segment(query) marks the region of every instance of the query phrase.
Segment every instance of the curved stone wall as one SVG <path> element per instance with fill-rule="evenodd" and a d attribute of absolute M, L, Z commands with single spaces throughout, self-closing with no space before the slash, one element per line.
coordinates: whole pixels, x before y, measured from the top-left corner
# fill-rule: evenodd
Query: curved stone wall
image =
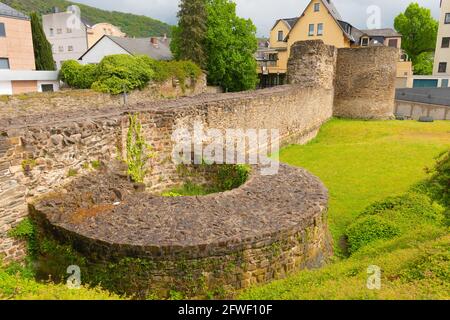
<path fill-rule="evenodd" d="M 398 49 L 384 46 L 376 46 L 378 47 L 354 48 L 348 48 L 338 49 L 338 54 L 336 74 L 338 75 L 336 79 L 334 109 L 334 115 L 338 117 L 362 119 L 394 119 L 395 95 L 395 83 L 397 67 L 397 62 L 399 61 L 400 53 Z"/>
<path fill-rule="evenodd" d="M 128 292 L 127 284 L 113 283 L 107 288 L 122 293 L 136 294 L 136 289 L 144 297 L 150 292 L 156 292 L 165 297 L 170 290 L 182 291 L 189 296 L 201 296 L 224 289 L 230 291 L 284 277 L 286 273 L 308 267 L 320 267 L 332 253 L 331 240 L 327 226 L 327 191 L 318 179 L 302 169 L 281 165 L 279 175 L 263 177 L 255 167 L 248 181 L 239 188 L 228 192 L 199 197 L 161 197 L 146 193 L 135 193 L 131 185 L 118 174 L 110 173 L 84 177 L 65 187 L 60 194 L 49 196 L 30 206 L 31 215 L 46 237 L 71 246 L 89 261 L 82 269 L 83 274 L 95 274 L 91 266 L 108 265 L 116 262 L 119 266 L 115 273 L 125 273 L 123 262 L 130 258 L 146 261 L 145 267 L 134 275 L 134 292 Z M 203 288 L 193 291 L 189 288 L 198 287 L 201 281 Z"/>

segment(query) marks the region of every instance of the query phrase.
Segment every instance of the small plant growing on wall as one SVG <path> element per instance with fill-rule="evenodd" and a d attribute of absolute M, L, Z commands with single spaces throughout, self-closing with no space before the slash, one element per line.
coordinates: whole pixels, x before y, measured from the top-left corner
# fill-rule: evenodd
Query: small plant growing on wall
<path fill-rule="evenodd" d="M 145 139 L 142 133 L 142 126 L 137 114 L 131 115 L 129 119 L 130 123 L 127 136 L 127 141 L 126 145 L 127 151 L 127 157 L 128 173 L 132 180 L 137 183 L 143 183 L 145 176 L 148 172 L 148 169 L 146 165 L 148 160 L 154 156 L 152 149 L 150 145 L 146 143 Z"/>

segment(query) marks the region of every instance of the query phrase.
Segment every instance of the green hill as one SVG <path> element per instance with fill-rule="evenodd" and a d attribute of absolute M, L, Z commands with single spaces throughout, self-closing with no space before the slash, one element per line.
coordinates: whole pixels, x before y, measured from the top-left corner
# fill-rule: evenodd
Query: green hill
<path fill-rule="evenodd" d="M 82 18 L 92 23 L 108 22 L 121 28 L 121 30 L 129 36 L 139 37 L 160 36 L 164 34 L 170 36 L 171 30 L 171 26 L 167 24 L 149 17 L 145 16 L 119 12 L 102 10 L 89 6 L 70 1 L 62 0 L 0 0 L 2 2 L 16 9 L 25 13 L 29 13 L 35 11 L 42 14 L 50 13 L 53 7 L 57 7 L 64 11 L 69 5 L 74 4 L 80 7 L 82 14 Z"/>

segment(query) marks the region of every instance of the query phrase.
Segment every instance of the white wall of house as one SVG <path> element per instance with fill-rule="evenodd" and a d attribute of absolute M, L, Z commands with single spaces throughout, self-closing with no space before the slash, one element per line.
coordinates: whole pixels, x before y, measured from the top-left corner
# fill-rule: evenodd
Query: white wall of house
<path fill-rule="evenodd" d="M 87 28 L 81 21 L 77 21 L 73 14 L 69 12 L 63 12 L 59 13 L 55 13 L 42 16 L 44 31 L 48 40 L 52 46 L 53 56 L 59 70 L 63 61 L 72 60 L 77 60 L 88 48 Z"/>
<path fill-rule="evenodd" d="M 12 95 L 12 85 L 11 81 L 0 81 L 0 95 Z"/>
<path fill-rule="evenodd" d="M 116 54 L 129 54 L 129 53 L 109 38 L 104 36 L 97 44 L 90 48 L 90 49 L 83 57 L 80 62 L 83 64 L 96 64 L 100 62 L 105 56 Z"/>
<path fill-rule="evenodd" d="M 60 87 L 60 82 L 58 81 L 38 81 L 37 84 L 38 88 L 38 92 L 43 92 L 42 87 L 42 85 L 52 85 L 53 87 L 53 91 L 59 91 Z"/>
<path fill-rule="evenodd" d="M 450 38 L 450 23 L 446 23 L 446 18 L 447 14 L 450 15 L 450 0 L 442 0 L 440 16 L 439 23 L 439 28 L 436 47 L 434 63 L 433 71 L 433 75 L 450 75 L 450 47 L 443 47 L 443 38 Z M 440 63 L 447 63 L 445 72 L 440 72 L 439 67 Z"/>

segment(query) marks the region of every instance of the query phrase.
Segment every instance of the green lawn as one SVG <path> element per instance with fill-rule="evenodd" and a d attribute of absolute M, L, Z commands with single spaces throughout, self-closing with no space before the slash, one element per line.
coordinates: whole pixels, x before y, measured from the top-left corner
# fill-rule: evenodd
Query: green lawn
<path fill-rule="evenodd" d="M 323 127 L 316 139 L 304 146 L 292 145 L 280 151 L 280 160 L 289 164 L 306 168 L 319 177 L 328 187 L 330 195 L 329 222 L 335 243 L 337 254 L 328 265 L 319 270 L 301 271 L 285 279 L 247 290 L 240 295 L 241 299 L 439 299 L 450 299 L 450 243 L 449 228 L 438 218 L 429 218 L 437 212 L 444 212 L 444 208 L 424 195 L 410 192 L 412 187 L 426 178 L 425 167 L 433 167 L 436 156 L 450 148 L 450 122 L 421 123 L 413 121 L 370 121 L 332 120 Z M 389 197 L 406 195 L 404 203 L 393 209 L 383 203 L 382 210 L 374 216 L 399 227 L 402 233 L 389 239 L 378 239 L 355 252 L 348 258 L 344 257 L 337 245 L 349 226 L 365 220 L 361 213 L 374 202 L 382 201 Z M 367 290 L 368 268 L 371 264 L 378 266 L 382 269 L 382 290 Z"/>
<path fill-rule="evenodd" d="M 280 160 L 291 165 L 305 168 L 320 178 L 325 184 L 329 190 L 330 198 L 330 205 L 329 216 L 330 228 L 336 243 L 342 235 L 344 230 L 363 209 L 375 201 L 381 200 L 389 196 L 401 195 L 413 185 L 426 177 L 425 167 L 432 167 L 436 158 L 441 152 L 450 148 L 450 121 L 443 121 L 430 124 L 411 121 L 375 121 L 332 120 L 323 126 L 317 138 L 305 146 L 294 145 L 287 147 L 280 152 Z"/>

